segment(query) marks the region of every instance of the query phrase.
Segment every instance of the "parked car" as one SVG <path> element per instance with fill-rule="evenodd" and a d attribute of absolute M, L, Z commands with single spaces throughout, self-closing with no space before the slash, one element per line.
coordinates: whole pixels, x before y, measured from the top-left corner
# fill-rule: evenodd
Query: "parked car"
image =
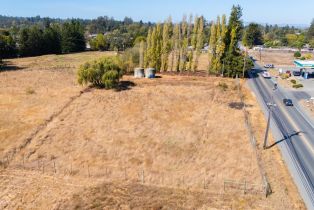
<path fill-rule="evenodd" d="M 270 79 L 271 77 L 270 73 L 266 71 L 264 71 L 262 75 L 265 79 Z"/>
<path fill-rule="evenodd" d="M 293 75 L 296 76 L 301 76 L 301 72 L 299 71 L 293 71 Z"/>
<path fill-rule="evenodd" d="M 272 64 L 267 64 L 263 67 L 268 68 L 274 68 L 274 65 Z"/>
<path fill-rule="evenodd" d="M 291 99 L 283 99 L 283 103 L 287 106 L 293 106 L 293 103 Z"/>

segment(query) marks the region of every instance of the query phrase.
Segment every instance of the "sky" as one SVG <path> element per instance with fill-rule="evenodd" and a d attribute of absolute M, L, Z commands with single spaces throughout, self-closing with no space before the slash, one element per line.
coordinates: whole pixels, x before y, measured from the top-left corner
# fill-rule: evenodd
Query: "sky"
<path fill-rule="evenodd" d="M 243 18 L 244 22 L 251 22 L 275 24 L 309 25 L 314 16 L 314 0 L 51 0 L 0 0 L 0 15 L 21 16 L 26 17 L 39 15 L 43 17 L 76 18 L 95 18 L 99 16 L 107 16 L 122 20 L 126 16 L 130 17 L 137 21 L 141 20 L 145 21 L 158 22 L 164 21 L 168 16 L 172 16 L 174 21 L 178 21 L 182 18 L 183 14 L 203 15 L 207 20 L 214 20 L 218 15 L 229 14 L 232 5 L 239 4 L 243 9 Z"/>

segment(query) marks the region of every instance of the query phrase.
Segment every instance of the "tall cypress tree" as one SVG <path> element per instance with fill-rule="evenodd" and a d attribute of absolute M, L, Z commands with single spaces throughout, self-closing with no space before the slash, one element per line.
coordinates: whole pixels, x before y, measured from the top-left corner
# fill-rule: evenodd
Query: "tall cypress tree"
<path fill-rule="evenodd" d="M 149 28 L 146 42 L 146 48 L 144 54 L 144 66 L 145 68 L 149 67 L 151 58 L 152 57 L 151 54 L 151 42 L 152 30 L 153 29 Z"/>
<path fill-rule="evenodd" d="M 198 29 L 199 23 L 199 19 L 196 15 L 194 21 L 194 23 L 193 32 L 191 40 L 191 44 L 194 50 L 195 48 L 196 50 L 197 40 Z"/>
<path fill-rule="evenodd" d="M 209 44 L 209 52 L 208 50 L 210 62 L 209 68 L 209 72 L 210 71 L 214 72 L 215 70 L 216 53 L 217 39 L 217 34 L 216 25 L 213 21 L 211 25 L 211 30 Z"/>
<path fill-rule="evenodd" d="M 199 57 L 201 53 L 201 49 L 203 48 L 204 42 L 204 19 L 202 16 L 198 19 L 197 23 L 198 23 L 197 29 L 197 33 L 196 38 L 197 36 L 196 43 L 195 54 L 196 54 L 193 66 L 193 71 L 196 71 L 198 67 Z"/>
<path fill-rule="evenodd" d="M 143 41 L 140 42 L 139 53 L 139 67 L 142 68 L 143 68 L 145 64 L 144 63 L 145 46 L 145 42 Z"/>
<path fill-rule="evenodd" d="M 181 29 L 180 24 L 176 24 L 174 28 L 173 36 L 174 38 L 174 51 L 175 57 L 174 55 L 175 63 L 174 61 L 175 65 L 175 70 L 178 71 L 180 70 L 180 53 L 181 45 L 180 47 L 181 43 Z"/>
<path fill-rule="evenodd" d="M 186 69 L 187 54 L 188 44 L 188 24 L 186 18 L 186 17 L 184 14 L 182 21 L 181 26 L 182 24 L 181 31 L 181 38 L 180 61 L 180 71 L 185 71 Z"/>
<path fill-rule="evenodd" d="M 168 62 L 171 44 L 170 41 L 170 33 L 172 22 L 171 17 L 169 17 L 167 21 L 164 24 L 163 29 L 162 46 L 162 50 L 161 67 L 161 71 L 167 71 L 168 69 Z"/>

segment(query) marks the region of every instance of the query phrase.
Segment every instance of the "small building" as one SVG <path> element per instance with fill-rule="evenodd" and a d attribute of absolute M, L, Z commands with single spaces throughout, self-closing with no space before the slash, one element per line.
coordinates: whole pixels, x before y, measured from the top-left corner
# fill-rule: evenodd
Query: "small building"
<path fill-rule="evenodd" d="M 314 61 L 308 60 L 295 60 L 294 63 L 296 66 L 296 67 L 300 68 L 301 76 L 306 79 L 313 78 L 314 78 Z"/>

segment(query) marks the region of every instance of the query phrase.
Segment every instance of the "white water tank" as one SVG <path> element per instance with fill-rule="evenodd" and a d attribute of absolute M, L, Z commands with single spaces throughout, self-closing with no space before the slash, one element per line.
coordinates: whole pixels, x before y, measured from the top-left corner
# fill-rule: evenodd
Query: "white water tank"
<path fill-rule="evenodd" d="M 145 70 L 145 77 L 148 78 L 155 78 L 156 70 L 153 68 L 148 68 L 146 69 Z"/>
<path fill-rule="evenodd" d="M 144 78 L 145 77 L 144 73 L 144 69 L 142 68 L 135 68 L 134 71 L 134 77 L 137 78 Z"/>

